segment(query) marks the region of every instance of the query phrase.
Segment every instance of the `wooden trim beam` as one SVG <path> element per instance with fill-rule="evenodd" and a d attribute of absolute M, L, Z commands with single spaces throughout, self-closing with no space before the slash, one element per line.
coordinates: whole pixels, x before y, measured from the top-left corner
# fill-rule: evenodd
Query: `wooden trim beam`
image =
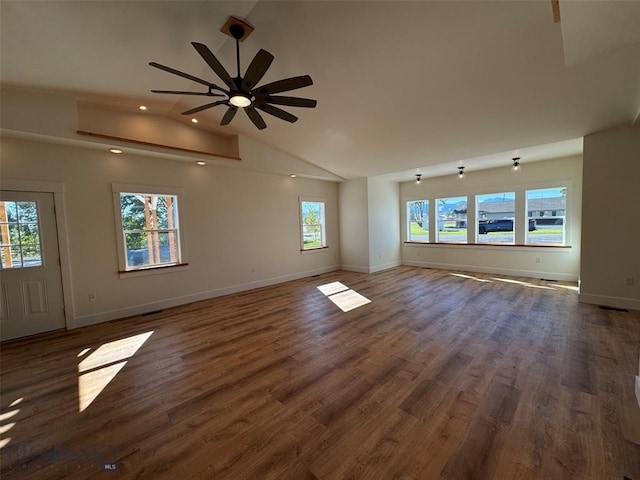
<path fill-rule="evenodd" d="M 130 139 L 126 138 L 107 135 L 91 132 L 81 130 L 77 130 L 76 134 L 99 138 L 119 142 L 126 142 L 138 145 L 169 149 L 194 154 L 203 155 L 239 161 L 242 159 L 237 156 L 208 152 L 161 144 Z"/>
<path fill-rule="evenodd" d="M 551 4 L 552 8 L 553 16 L 554 23 L 559 23 L 561 20 L 560 15 L 560 11 L 559 0 L 551 0 Z"/>

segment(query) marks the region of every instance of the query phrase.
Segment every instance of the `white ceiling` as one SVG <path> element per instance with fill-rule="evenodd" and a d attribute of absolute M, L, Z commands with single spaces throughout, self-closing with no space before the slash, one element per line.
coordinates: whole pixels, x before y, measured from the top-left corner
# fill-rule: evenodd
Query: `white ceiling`
<path fill-rule="evenodd" d="M 268 128 L 259 132 L 241 111 L 228 127 L 218 127 L 224 106 L 200 113 L 198 127 L 246 135 L 345 178 L 382 175 L 409 180 L 417 170 L 427 176 L 454 173 L 458 164 L 470 168 L 489 168 L 518 155 L 526 162 L 581 152 L 581 136 L 605 129 L 634 124 L 640 105 L 640 2 L 560 2 L 562 22 L 554 25 L 550 1 L 408 1 L 226 1 L 1 1 L 1 84 L 76 94 L 81 101 L 132 111 L 142 102 L 155 113 L 180 118 L 180 112 L 201 104 L 198 97 L 162 96 L 148 92 L 151 88 L 199 90 L 205 87 L 147 66 L 151 60 L 222 84 L 191 46 L 190 41 L 204 42 L 233 73 L 234 41 L 218 31 L 230 14 L 246 18 L 256 30 L 241 46 L 243 70 L 261 47 L 276 56 L 262 83 L 303 74 L 312 76 L 315 85 L 288 94 L 318 99 L 317 109 L 287 109 L 301 118 L 295 125 L 264 114 Z"/>

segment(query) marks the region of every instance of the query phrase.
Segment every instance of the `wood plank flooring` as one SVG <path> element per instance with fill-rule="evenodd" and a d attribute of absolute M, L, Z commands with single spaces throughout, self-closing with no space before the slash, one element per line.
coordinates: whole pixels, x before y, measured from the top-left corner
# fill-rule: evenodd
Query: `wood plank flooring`
<path fill-rule="evenodd" d="M 76 479 L 99 478 L 154 479 L 312 479 L 323 480 L 366 479 L 413 480 L 446 479 L 640 479 L 640 411 L 633 392 L 640 351 L 640 312 L 618 312 L 578 303 L 576 291 L 568 283 L 401 267 L 371 275 L 337 272 L 187 305 L 159 313 L 5 343 L 1 350 L 0 446 L 2 479 Z M 372 301 L 345 314 L 315 287 L 338 280 Z"/>

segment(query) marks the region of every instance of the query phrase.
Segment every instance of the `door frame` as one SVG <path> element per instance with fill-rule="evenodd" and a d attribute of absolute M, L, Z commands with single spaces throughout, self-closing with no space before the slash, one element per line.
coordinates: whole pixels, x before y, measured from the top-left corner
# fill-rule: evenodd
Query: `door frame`
<path fill-rule="evenodd" d="M 57 182 L 3 178 L 0 184 L 0 190 L 24 192 L 37 192 L 52 193 L 54 198 L 55 215 L 58 238 L 58 243 L 61 273 L 61 278 L 63 295 L 64 315 L 66 329 L 68 330 L 76 327 L 72 285 L 71 278 L 70 257 L 64 193 L 65 193 L 65 185 L 61 182 Z"/>

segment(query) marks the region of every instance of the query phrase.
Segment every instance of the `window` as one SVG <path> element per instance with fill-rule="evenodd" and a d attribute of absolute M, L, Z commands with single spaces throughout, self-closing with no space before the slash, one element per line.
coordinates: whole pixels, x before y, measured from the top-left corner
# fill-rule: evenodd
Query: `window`
<path fill-rule="evenodd" d="M 40 237 L 38 221 L 38 210 L 36 202 L 12 201 L 0 201 L 0 246 L 1 268 L 5 269 L 41 266 L 42 262 Z"/>
<path fill-rule="evenodd" d="M 437 206 L 437 222 L 438 226 L 437 237 L 437 242 L 456 243 L 467 243 L 467 197 L 451 197 L 436 200 Z"/>
<path fill-rule="evenodd" d="M 181 237 L 179 226 L 178 192 L 163 190 L 155 193 L 146 188 L 126 188 L 127 186 L 114 186 L 114 198 L 116 205 L 118 229 L 120 230 L 119 240 L 120 270 L 130 271 L 175 265 L 180 265 L 183 261 L 181 250 Z"/>
<path fill-rule="evenodd" d="M 406 213 L 407 223 L 407 241 L 414 242 L 429 242 L 429 200 L 416 200 L 406 202 L 407 209 Z"/>
<path fill-rule="evenodd" d="M 321 200 L 300 199 L 301 225 L 301 240 L 302 250 L 309 250 L 327 247 L 325 227 L 325 202 Z"/>
<path fill-rule="evenodd" d="M 515 227 L 515 192 L 502 192 L 498 193 L 476 195 L 477 242 L 480 243 L 514 244 L 514 229 L 520 227 Z"/>
<path fill-rule="evenodd" d="M 567 187 L 556 187 L 550 188 L 531 190 L 526 190 L 526 206 L 529 225 L 526 238 L 526 243 L 532 245 L 566 245 L 566 205 Z"/>

